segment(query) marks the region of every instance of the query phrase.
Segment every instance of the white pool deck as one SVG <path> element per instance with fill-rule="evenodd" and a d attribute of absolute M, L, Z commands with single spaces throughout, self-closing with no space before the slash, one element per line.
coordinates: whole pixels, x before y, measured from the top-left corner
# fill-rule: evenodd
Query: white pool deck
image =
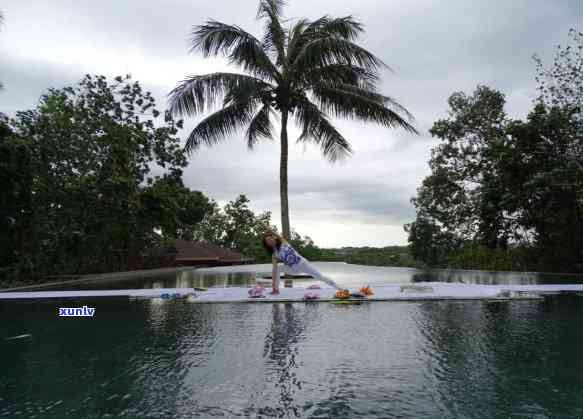
<path fill-rule="evenodd" d="M 192 288 L 135 289 L 127 290 L 101 290 L 55 291 L 6 292 L 0 292 L 0 300 L 83 298 L 107 297 L 152 298 L 162 298 L 187 297 L 188 302 L 199 303 L 277 302 L 298 302 L 305 301 L 304 296 L 307 291 L 314 291 L 318 293 L 320 301 L 337 301 L 334 297 L 335 289 L 327 287 L 319 290 L 308 290 L 304 288 L 280 288 L 280 295 L 269 295 L 270 288 L 266 290 L 265 297 L 261 298 L 248 298 L 248 288 L 240 287 L 231 288 L 211 288 L 206 291 L 198 291 Z M 562 293 L 580 293 L 583 297 L 583 284 L 529 285 L 488 285 L 449 283 L 428 283 L 391 284 L 374 287 L 374 295 L 366 299 L 370 301 L 400 301 L 435 300 L 514 300 L 538 298 L 542 295 Z"/>

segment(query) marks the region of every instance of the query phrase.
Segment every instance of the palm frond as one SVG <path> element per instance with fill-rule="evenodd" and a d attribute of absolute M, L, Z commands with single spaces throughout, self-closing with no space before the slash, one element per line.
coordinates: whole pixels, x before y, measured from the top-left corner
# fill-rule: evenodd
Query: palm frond
<path fill-rule="evenodd" d="M 199 51 L 206 57 L 222 54 L 228 56 L 232 48 L 240 43 L 255 40 L 259 45 L 259 41 L 252 35 L 247 32 L 243 29 L 237 26 L 225 24 L 211 19 L 204 24 L 195 26 L 191 32 L 191 52 Z"/>
<path fill-rule="evenodd" d="M 372 122 L 391 128 L 400 127 L 416 134 L 411 114 L 393 98 L 381 94 L 379 90 L 379 69 L 387 67 L 382 60 L 355 42 L 363 31 L 363 25 L 352 16 L 336 18 L 324 16 L 314 21 L 300 19 L 290 28 L 284 28 L 283 9 L 286 0 L 259 0 L 258 19 L 265 21 L 265 35 L 259 40 L 238 26 L 226 24 L 212 20 L 192 29 L 192 51 L 200 51 L 204 56 L 223 55 L 233 64 L 239 65 L 246 74 L 224 73 L 191 76 L 178 84 L 169 95 L 169 109 L 172 114 L 193 116 L 222 105 L 222 108 L 201 121 L 188 136 L 185 148 L 188 153 L 203 145 L 213 145 L 243 129 L 247 145 L 251 150 L 261 139 L 272 138 L 275 131 L 271 117 L 276 110 L 291 111 L 301 130 L 299 142 L 309 142 L 319 145 L 324 156 L 331 161 L 343 159 L 352 153 L 350 144 L 332 124 L 331 117 L 340 117 Z"/>
<path fill-rule="evenodd" d="M 338 117 L 350 119 L 356 119 L 368 122 L 374 122 L 389 128 L 402 128 L 412 133 L 417 133 L 416 129 L 412 126 L 413 117 L 407 110 L 392 98 L 351 85 L 329 85 L 324 84 L 313 87 L 312 92 L 319 106 L 323 111 Z"/>
<path fill-rule="evenodd" d="M 263 98 L 268 100 L 269 96 L 269 93 L 256 88 L 256 86 L 249 84 L 243 83 L 238 85 L 228 87 L 226 90 L 223 101 L 222 106 L 228 106 L 235 103 L 249 101 L 255 99 L 261 100 Z"/>
<path fill-rule="evenodd" d="M 253 90 L 257 92 L 256 96 L 260 96 L 263 93 L 271 89 L 271 85 L 261 80 L 254 77 L 235 73 L 211 73 L 213 74 L 191 76 L 180 83 L 169 93 L 169 109 L 172 114 L 181 116 L 188 115 L 192 116 L 214 108 L 218 101 L 225 97 L 230 92 L 234 92 L 238 89 L 243 90 Z"/>
<path fill-rule="evenodd" d="M 334 36 L 324 36 L 322 37 L 318 36 L 306 43 L 293 61 L 293 66 L 296 72 L 300 72 L 319 67 L 323 67 L 335 64 L 347 64 L 362 68 L 372 73 L 376 72 L 381 68 L 388 68 L 388 66 L 379 58 L 365 49 L 354 43 L 348 40 Z"/>
<path fill-rule="evenodd" d="M 346 92 L 353 95 L 357 95 L 382 104 L 397 112 L 402 113 L 404 117 L 412 122 L 414 118 L 406 108 L 401 105 L 393 98 L 389 96 L 383 95 L 373 90 L 371 90 L 354 85 L 341 84 L 334 86 L 338 91 Z M 317 87 L 323 87 L 321 85 Z"/>
<path fill-rule="evenodd" d="M 329 35 L 336 36 L 351 41 L 356 40 L 360 34 L 364 32 L 363 25 L 352 16 L 348 16 L 336 18 L 326 15 L 314 21 L 307 27 L 305 32 L 309 34 L 314 33 L 325 33 Z"/>
<path fill-rule="evenodd" d="M 278 74 L 277 70 L 262 47 L 261 42 L 243 29 L 237 26 L 225 24 L 217 21 L 211 20 L 202 25 L 195 26 L 191 33 L 191 52 L 200 51 L 206 57 L 211 56 L 222 55 L 228 58 L 230 63 L 238 65 L 251 74 L 271 80 L 276 79 Z"/>
<path fill-rule="evenodd" d="M 296 26 L 298 30 L 293 30 L 293 37 L 290 33 L 290 44 L 288 50 L 288 61 L 293 62 L 305 45 L 317 39 L 321 39 L 327 37 L 334 37 L 351 41 L 355 41 L 363 30 L 363 26 L 351 16 L 339 18 L 333 18 L 326 15 L 312 22 L 306 21 L 299 21 Z"/>
<path fill-rule="evenodd" d="M 317 106 L 304 97 L 296 108 L 294 113 L 296 121 L 303 131 L 298 139 L 299 142 L 311 142 L 320 146 L 323 154 L 329 161 L 334 162 L 347 158 L 352 152 L 350 144 L 336 129 L 330 122 L 324 113 L 319 110 Z"/>
<path fill-rule="evenodd" d="M 270 118 L 272 110 L 268 105 L 264 105 L 253 118 L 250 123 L 246 132 L 245 136 L 247 139 L 248 148 L 253 149 L 255 145 L 261 138 L 268 139 L 273 139 L 273 126 Z"/>
<path fill-rule="evenodd" d="M 348 64 L 333 64 L 325 66 L 310 69 L 305 72 L 297 74 L 298 81 L 303 84 L 309 86 L 325 83 L 330 84 L 343 84 L 357 86 L 370 91 L 376 92 L 378 88 L 379 78 L 378 74 L 360 67 Z"/>
<path fill-rule="evenodd" d="M 220 142 L 228 136 L 235 134 L 244 126 L 250 122 L 254 114 L 256 107 L 261 103 L 255 100 L 244 102 L 239 102 L 231 104 L 212 114 L 200 122 L 193 130 L 188 137 L 185 148 L 186 152 L 190 153 L 202 145 L 212 146 Z"/>
<path fill-rule="evenodd" d="M 287 34 L 286 30 L 282 26 L 283 7 L 285 6 L 285 0 L 260 0 L 257 15 L 257 19 L 266 19 L 265 32 L 263 39 L 263 47 L 267 50 L 271 51 L 276 58 L 276 64 L 281 65 L 285 59 L 285 53 Z"/>
<path fill-rule="evenodd" d="M 303 45 L 307 42 L 306 37 L 303 36 L 305 30 L 310 24 L 309 20 L 304 18 L 298 20 L 291 28 L 289 34 L 288 43 L 287 60 L 292 63 Z"/>
<path fill-rule="evenodd" d="M 286 0 L 260 0 L 257 14 L 257 18 L 262 18 L 269 17 L 273 16 L 280 20 L 283 15 L 283 9 L 286 4 Z"/>

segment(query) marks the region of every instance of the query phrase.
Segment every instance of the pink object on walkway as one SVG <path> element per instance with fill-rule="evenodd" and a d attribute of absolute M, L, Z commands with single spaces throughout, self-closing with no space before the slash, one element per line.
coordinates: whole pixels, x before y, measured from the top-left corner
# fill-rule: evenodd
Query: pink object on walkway
<path fill-rule="evenodd" d="M 304 296 L 304 299 L 309 300 L 315 300 L 320 298 L 319 294 L 316 292 L 306 292 Z"/>
<path fill-rule="evenodd" d="M 248 290 L 248 293 L 250 298 L 257 298 L 264 297 L 264 295 L 265 289 L 262 287 L 258 285 L 255 286 Z"/>

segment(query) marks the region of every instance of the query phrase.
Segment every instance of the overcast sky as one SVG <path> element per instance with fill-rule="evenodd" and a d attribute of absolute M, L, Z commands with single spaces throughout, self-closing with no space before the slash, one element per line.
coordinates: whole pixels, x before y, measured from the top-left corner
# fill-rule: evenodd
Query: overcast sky
<path fill-rule="evenodd" d="M 583 2 L 579 0 L 364 0 L 343 2 L 328 0 L 290 0 L 285 12 L 288 18 L 354 15 L 364 23 L 367 30 L 360 43 L 379 56 L 396 71 L 382 75 L 384 93 L 395 97 L 413 113 L 421 135 L 417 136 L 354 122 L 337 121 L 337 125 L 353 145 L 354 156 L 345 163 L 332 165 L 322 159 L 317 149 L 295 145 L 290 152 L 289 174 L 292 229 L 309 235 L 321 246 L 367 245 L 382 246 L 407 243 L 402 224 L 414 220 L 415 212 L 409 201 L 428 170 L 427 161 L 435 141 L 426 133 L 433 121 L 445 115 L 447 98 L 454 91 L 470 92 L 480 83 L 502 90 L 507 96 L 507 112 L 514 117 L 524 117 L 535 95 L 533 54 L 538 52 L 548 63 L 557 44 L 566 42 L 569 27 L 583 29 Z M 114 0 L 2 0 L 0 6 L 6 20 L 0 36 L 0 79 L 6 87 L 0 94 L 0 111 L 10 113 L 35 106 L 41 93 L 49 87 L 60 87 L 76 83 L 86 72 L 112 76 L 129 73 L 157 96 L 160 109 L 166 106 L 166 95 L 185 75 L 230 70 L 221 60 L 210 60 L 188 54 L 187 38 L 191 27 L 210 18 L 241 26 L 257 35 L 261 33 L 261 24 L 254 20 L 257 4 L 255 0 Z M 276 142 L 265 142 L 249 153 L 240 137 L 227 139 L 222 145 L 194 153 L 185 174 L 185 182 L 190 188 L 200 190 L 222 203 L 245 192 L 255 210 L 272 210 L 275 222 L 280 225 L 278 176 L 279 150 Z M 192 128 L 197 121 L 190 121 L 185 127 Z"/>

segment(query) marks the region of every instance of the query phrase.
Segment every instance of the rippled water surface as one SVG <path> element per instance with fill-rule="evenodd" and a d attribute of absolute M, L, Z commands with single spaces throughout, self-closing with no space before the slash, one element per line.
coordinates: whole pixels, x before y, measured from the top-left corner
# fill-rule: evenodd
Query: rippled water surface
<path fill-rule="evenodd" d="M 95 318 L 57 318 L 57 307 L 89 304 L 84 302 L 13 302 L 0 304 L 0 417 L 79 418 L 296 417 L 323 418 L 578 418 L 583 417 L 583 298 L 559 297 L 546 300 L 503 303 L 468 302 L 399 302 L 341 306 L 326 303 L 197 305 L 183 301 L 155 301 L 97 300 L 88 303 L 97 309 Z M 8 340 L 4 338 L 25 334 L 31 336 Z"/>
<path fill-rule="evenodd" d="M 195 417 L 296 418 L 583 418 L 583 297 L 553 297 L 544 301 L 486 302 L 381 302 L 358 305 L 337 305 L 326 303 L 196 305 L 185 301 L 105 299 L 89 301 L 0 302 L 0 418 L 186 418 Z M 344 286 L 429 281 L 480 283 L 581 283 L 581 276 L 465 271 L 419 271 L 414 269 L 367 267 L 334 263 L 319 263 L 318 268 Z M 240 286 L 255 283 L 255 276 L 269 272 L 270 265 L 196 270 L 128 280 L 115 280 L 58 288 L 71 289 Z M 94 318 L 57 318 L 58 307 L 78 307 L 86 304 L 97 309 Z M 307 285 L 310 281 L 296 280 L 294 286 Z"/>

